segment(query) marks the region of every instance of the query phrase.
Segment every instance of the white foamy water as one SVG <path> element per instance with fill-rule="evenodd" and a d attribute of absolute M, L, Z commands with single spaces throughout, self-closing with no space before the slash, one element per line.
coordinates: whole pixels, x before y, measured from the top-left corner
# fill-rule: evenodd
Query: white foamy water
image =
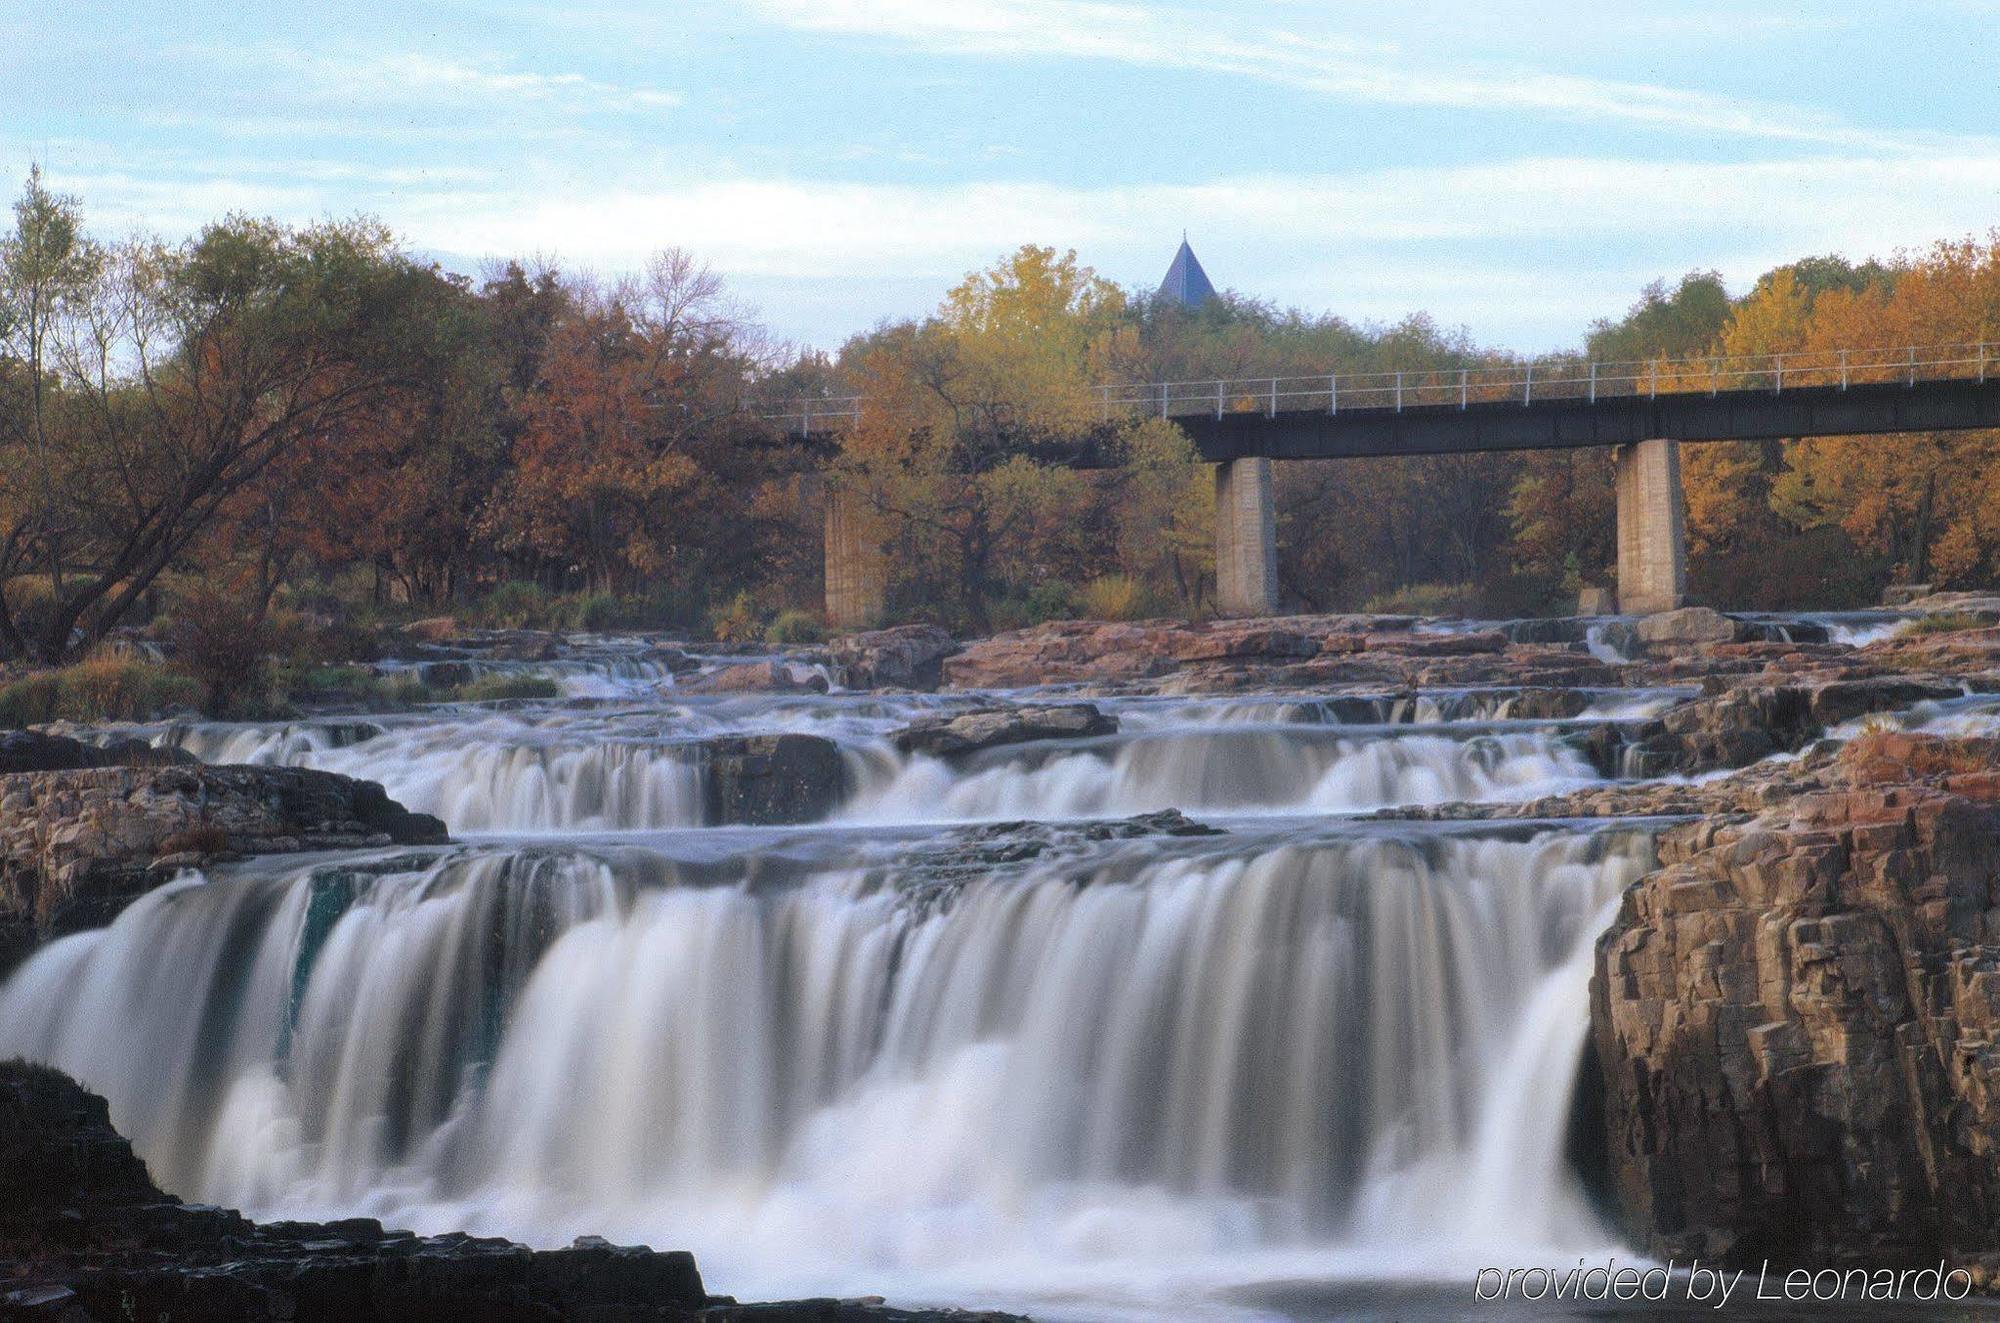
<path fill-rule="evenodd" d="M 1072 847 L 1025 865 L 943 878 L 918 847 L 826 842 L 796 876 L 768 888 L 693 875 L 649 851 L 484 850 L 421 866 L 315 869 L 169 887 L 138 902 L 108 929 L 56 942 L 0 990 L 0 1050 L 55 1062 L 101 1089 L 164 1185 L 266 1217 L 368 1214 L 430 1230 L 461 1226 L 556 1245 L 584 1232 L 693 1248 L 717 1288 L 755 1296 L 883 1290 L 913 1299 L 1069 1300 L 1094 1292 L 1102 1309 L 1168 1308 L 1159 1291 L 1192 1272 L 1217 1286 L 1308 1257 L 1330 1276 L 1398 1263 L 1449 1274 L 1496 1248 L 1551 1256 L 1605 1244 L 1561 1153 L 1569 1090 L 1582 1040 L 1589 947 L 1614 897 L 1645 865 L 1642 839 L 1555 834 L 1532 838 L 1281 834 Z"/>
<path fill-rule="evenodd" d="M 1042 1318 L 1245 1319 L 1234 1290 L 1280 1280 L 1463 1279 L 1482 1262 L 1564 1262 L 1609 1248 L 1564 1145 L 1587 1025 L 1591 943 L 1651 853 L 1643 833 L 1396 826 L 1355 821 L 1378 807 L 1537 797 L 1599 779 L 1579 749 L 1608 724 L 1648 719 L 1683 695 L 1673 690 L 1593 692 L 1564 720 L 1523 719 L 1549 704 L 1513 689 L 1098 699 L 1117 735 L 1007 746 L 949 760 L 897 752 L 891 736 L 915 719 L 1020 695 L 699 695 L 667 687 L 663 659 L 630 670 L 596 656 L 559 678 L 577 701 L 438 706 L 416 714 L 144 729 L 207 760 L 319 767 L 370 779 L 473 840 L 449 849 L 268 862 L 188 877 L 135 903 L 110 928 L 54 942 L 0 986 L 0 1052 L 53 1061 L 99 1089 L 167 1189 L 267 1217 L 369 1215 L 424 1231 L 467 1229 L 554 1245 L 584 1233 L 695 1250 L 711 1288 L 747 1298 L 861 1294 L 1032 1311 Z M 774 830 L 711 822 L 702 741 L 771 732 L 824 736 L 841 750 L 843 793 L 828 822 Z M 1173 807 L 1226 833 L 1164 838 L 1101 822 Z"/>

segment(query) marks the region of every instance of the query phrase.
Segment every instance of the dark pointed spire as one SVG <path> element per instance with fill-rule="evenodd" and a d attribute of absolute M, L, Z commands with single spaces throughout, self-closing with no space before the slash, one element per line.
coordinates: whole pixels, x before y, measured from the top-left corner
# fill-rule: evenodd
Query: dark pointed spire
<path fill-rule="evenodd" d="M 1172 298 L 1187 307 L 1195 307 L 1216 295 L 1216 291 L 1189 245 L 1184 231 L 1183 240 L 1159 289 L 1161 295 Z"/>

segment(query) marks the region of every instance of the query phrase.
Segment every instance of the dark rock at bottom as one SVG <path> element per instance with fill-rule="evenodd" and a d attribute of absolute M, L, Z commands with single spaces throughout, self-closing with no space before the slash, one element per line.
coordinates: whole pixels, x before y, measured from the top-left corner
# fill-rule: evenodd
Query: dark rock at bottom
<path fill-rule="evenodd" d="M 326 1223 L 253 1223 L 233 1210 L 184 1204 L 157 1189 L 127 1141 L 111 1126 L 105 1101 L 53 1069 L 16 1062 L 0 1064 L 0 1319 L 45 1319 L 71 1323 L 145 1323 L 196 1320 L 206 1323 L 390 1323 L 462 1319 L 547 1323 L 571 1319 L 627 1323 L 919 1323 L 950 1318 L 960 1323 L 1006 1323 L 1008 1315 L 894 1310 L 870 1302 L 825 1300 L 750 1305 L 707 1294 L 693 1257 L 686 1252 L 615 1246 L 595 1237 L 582 1237 L 566 1250 L 538 1251 L 504 1240 L 457 1234 L 421 1237 L 358 1218 Z"/>

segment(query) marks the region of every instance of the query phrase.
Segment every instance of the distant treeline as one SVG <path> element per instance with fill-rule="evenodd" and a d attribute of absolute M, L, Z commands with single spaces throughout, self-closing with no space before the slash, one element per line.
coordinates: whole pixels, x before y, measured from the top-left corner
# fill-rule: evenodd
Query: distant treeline
<path fill-rule="evenodd" d="M 808 634 L 820 600 L 821 512 L 827 489 L 843 491 L 892 552 L 891 614 L 983 629 L 1060 616 L 1202 612 L 1208 605 L 1212 552 L 1208 477 L 1177 428 L 1159 421 L 1102 422 L 1090 389 L 1099 382 L 1454 369 L 1509 361 L 1419 314 L 1392 326 L 1360 326 L 1227 294 L 1195 309 L 1118 289 L 1069 256 L 1030 245 L 948 291 L 932 317 L 877 326 L 828 356 L 775 345 L 695 257 L 668 250 L 633 277 L 604 281 L 536 262 L 502 262 L 469 279 L 412 258 L 383 226 L 365 219 L 295 228 L 232 215 L 182 243 L 92 238 L 78 203 L 30 174 L 0 249 L 0 656 L 50 661 L 87 651 L 114 628 L 175 614 L 259 621 L 275 610 L 318 617 L 449 611 L 510 623 L 675 627 Z M 1281 590 L 1303 608 L 1409 607 L 1503 613 L 1568 609 L 1581 586 L 1609 583 L 1613 560 L 1609 456 L 1591 452 L 1278 465 Z M 1834 606 L 1870 601 L 1892 577 L 1960 584 L 1991 580 L 2000 546 L 2000 457 L 1991 434 L 1690 447 L 1685 454 L 1695 593 L 1735 607 Z M 1649 287 L 1626 315 L 1589 328 L 1589 354 L 1635 360 L 1986 339 L 2000 324 L 2000 246 L 1967 240 L 1879 263 L 1815 257 L 1768 272 L 1739 300 L 1711 272 Z M 759 416 L 778 400 L 853 394 L 869 402 L 837 456 L 789 443 Z M 1084 440 L 1119 462 L 1081 473 L 1048 458 Z"/>

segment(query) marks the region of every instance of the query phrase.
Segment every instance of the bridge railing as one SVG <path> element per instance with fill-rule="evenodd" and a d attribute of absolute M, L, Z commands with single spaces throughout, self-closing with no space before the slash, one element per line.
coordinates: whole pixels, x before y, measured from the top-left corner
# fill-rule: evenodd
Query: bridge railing
<path fill-rule="evenodd" d="M 775 408 L 758 409 L 758 416 L 789 434 L 808 436 L 817 431 L 825 431 L 858 423 L 862 409 L 863 397 L 856 395 L 797 399 L 774 402 Z"/>
<path fill-rule="evenodd" d="M 1955 345 L 1804 351 L 1784 354 L 1610 362 L 1573 358 L 1549 358 L 1478 367 L 1113 384 L 1096 388 L 1103 414 L 1210 415 L 1415 408 L 1599 400 L 1752 390 L 1779 393 L 1789 389 L 1968 379 L 1982 380 L 2000 368 L 2000 342 Z"/>
<path fill-rule="evenodd" d="M 1570 355 L 1476 367 L 1110 384 L 1094 388 L 1101 417 L 1156 414 L 1164 417 L 1317 411 L 1335 415 L 1345 411 L 1577 401 L 1581 402 L 1749 390 L 1781 393 L 1791 389 L 1975 379 L 2000 371 L 2000 342 L 1804 351 L 1783 354 L 1603 362 Z M 787 431 L 801 435 L 853 425 L 861 417 L 864 401 L 859 395 L 784 401 L 760 416 Z"/>

